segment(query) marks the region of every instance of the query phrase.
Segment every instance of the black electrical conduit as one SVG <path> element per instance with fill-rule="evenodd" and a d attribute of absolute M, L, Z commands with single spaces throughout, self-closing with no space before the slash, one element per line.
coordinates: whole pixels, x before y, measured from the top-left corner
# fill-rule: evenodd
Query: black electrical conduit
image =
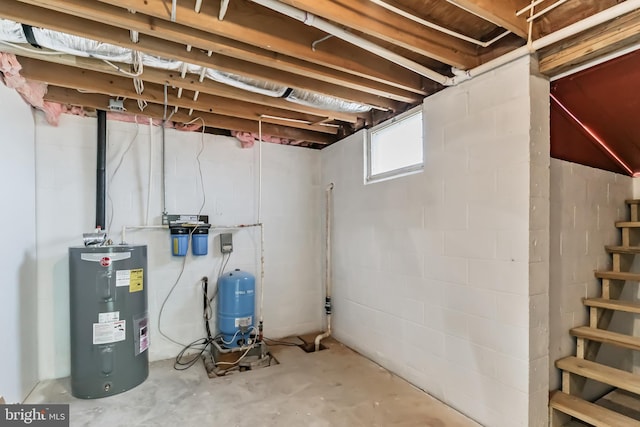
<path fill-rule="evenodd" d="M 106 124 L 107 120 L 105 111 L 97 110 L 97 161 L 96 184 L 96 227 L 105 230 L 106 224 L 106 148 L 107 150 Z"/>

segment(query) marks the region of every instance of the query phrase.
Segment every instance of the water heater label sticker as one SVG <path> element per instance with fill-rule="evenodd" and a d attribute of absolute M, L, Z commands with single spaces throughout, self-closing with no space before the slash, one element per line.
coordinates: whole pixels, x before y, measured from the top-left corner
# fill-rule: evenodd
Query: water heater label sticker
<path fill-rule="evenodd" d="M 140 327 L 139 334 L 140 332 L 140 337 L 139 352 L 141 353 L 147 350 L 149 346 L 148 326 L 146 324 L 146 318 L 145 321 L 145 325 Z"/>
<path fill-rule="evenodd" d="M 134 342 L 135 354 L 137 356 L 146 351 L 149 347 L 150 343 L 149 336 L 148 317 L 147 313 L 140 314 L 142 315 L 133 316 L 133 326 L 134 334 L 133 338 Z"/>
<path fill-rule="evenodd" d="M 131 270 L 117 270 L 116 273 L 116 287 L 119 287 L 130 286 L 130 280 Z"/>
<path fill-rule="evenodd" d="M 235 318 L 235 327 L 247 327 L 251 326 L 252 322 L 252 316 L 248 316 L 248 317 L 239 318 Z"/>
<path fill-rule="evenodd" d="M 116 312 L 107 312 L 99 313 L 98 318 L 98 323 L 107 323 L 117 321 L 119 321 L 119 311 L 114 311 Z"/>
<path fill-rule="evenodd" d="M 143 269 L 134 269 L 130 271 L 130 280 L 129 291 L 130 293 L 142 291 L 143 289 Z"/>
<path fill-rule="evenodd" d="M 123 341 L 126 339 L 126 324 L 125 320 L 121 320 L 105 323 L 93 323 L 93 345 L 106 344 Z"/>

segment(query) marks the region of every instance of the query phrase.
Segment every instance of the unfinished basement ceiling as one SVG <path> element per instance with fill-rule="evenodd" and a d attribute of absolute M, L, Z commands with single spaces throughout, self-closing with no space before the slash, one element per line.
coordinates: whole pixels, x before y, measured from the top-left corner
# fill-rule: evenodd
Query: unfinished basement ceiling
<path fill-rule="evenodd" d="M 173 122 L 187 123 L 200 116 L 210 129 L 258 133 L 261 117 L 263 134 L 314 147 L 324 147 L 363 127 L 369 126 L 421 103 L 423 98 L 442 89 L 446 78 L 470 70 L 525 45 L 529 34 L 534 41 L 619 4 L 634 4 L 634 0 L 536 0 L 534 10 L 521 10 L 532 3 L 526 0 L 118 0 L 3 0 L 0 4 L 0 17 L 20 24 L 25 40 L 33 43 L 39 28 L 106 43 L 112 48 L 129 50 L 158 61 L 146 62 L 135 86 L 130 61 L 111 66 L 95 56 L 46 54 L 50 49 L 36 49 L 19 38 L 18 45 L 0 44 L 0 51 L 16 54 L 25 78 L 49 84 L 45 100 L 92 109 L 108 109 L 110 97 L 123 99 L 127 113 L 165 119 L 165 100 Z M 552 75 L 637 41 L 638 10 L 628 9 L 632 12 L 539 50 L 542 73 Z"/>

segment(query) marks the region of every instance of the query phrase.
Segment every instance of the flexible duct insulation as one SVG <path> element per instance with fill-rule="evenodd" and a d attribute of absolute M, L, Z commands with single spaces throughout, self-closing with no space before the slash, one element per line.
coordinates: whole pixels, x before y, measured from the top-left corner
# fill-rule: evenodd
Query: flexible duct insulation
<path fill-rule="evenodd" d="M 38 45 L 63 53 L 84 57 L 89 57 L 116 62 L 131 64 L 133 60 L 132 50 L 60 32 L 33 27 L 33 33 Z M 287 87 L 234 74 L 206 68 L 204 77 L 224 84 L 255 93 L 273 97 L 283 97 L 287 91 Z M 351 113 L 362 113 L 372 110 L 370 106 L 296 89 L 291 92 L 285 99 L 294 103 L 332 111 Z M 20 23 L 0 18 L 0 40 L 15 43 L 28 43 Z M 141 54 L 143 66 L 176 71 L 182 70 L 185 63 L 145 54 Z M 203 67 L 192 64 L 186 63 L 186 72 L 200 75 Z"/>

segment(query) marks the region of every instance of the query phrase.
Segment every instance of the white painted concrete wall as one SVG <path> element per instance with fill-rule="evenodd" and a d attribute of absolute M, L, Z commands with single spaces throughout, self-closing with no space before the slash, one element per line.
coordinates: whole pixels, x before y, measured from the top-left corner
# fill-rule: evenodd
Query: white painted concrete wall
<path fill-rule="evenodd" d="M 633 197 L 636 198 L 640 198 L 640 177 L 635 177 L 632 179 L 633 193 Z"/>
<path fill-rule="evenodd" d="M 0 173 L 0 194 L 2 198 L 1 220 L 3 243 L 0 247 L 0 265 L 2 274 L 0 298 L 0 340 L 3 349 L 0 353 L 0 393 L 9 402 L 21 402 L 36 384 L 38 377 L 37 307 L 36 270 L 36 223 L 35 219 L 36 197 L 35 193 L 34 122 L 31 109 L 16 92 L 0 83 Z"/>
<path fill-rule="evenodd" d="M 69 374 L 68 246 L 81 244 L 82 233 L 93 228 L 95 217 L 95 164 L 96 120 L 63 115 L 58 128 L 50 127 L 38 114 L 37 127 L 38 242 L 39 328 L 41 378 L 63 377 Z M 265 287 L 264 308 L 265 334 L 271 338 L 320 329 L 323 300 L 320 267 L 320 186 L 319 152 L 295 147 L 263 144 L 263 218 L 265 225 Z M 255 222 L 257 217 L 257 150 L 241 149 L 234 138 L 205 135 L 205 146 L 201 159 L 206 199 L 202 214 L 209 214 L 212 224 L 223 225 Z M 113 205 L 111 237 L 119 242 L 122 225 L 160 224 L 162 208 L 160 194 L 160 158 L 161 129 L 153 128 L 150 138 L 149 126 L 140 124 L 134 143 L 109 187 Z M 177 341 L 187 343 L 204 336 L 200 277 L 207 275 L 215 282 L 221 259 L 217 230 L 209 237 L 209 255 L 201 257 L 188 256 L 185 272 L 166 305 L 162 320 L 162 331 Z M 183 258 L 171 257 L 169 233 L 165 230 L 127 232 L 127 243 L 148 244 L 149 311 L 152 322 L 150 358 L 154 360 L 174 357 L 181 348 L 162 338 L 158 332 L 158 317 L 160 306 L 179 275 Z M 201 142 L 201 134 L 167 130 L 167 208 L 170 213 L 197 213 L 203 200 L 196 158 Z M 259 231 L 247 229 L 233 232 L 234 251 L 226 270 L 240 268 L 259 276 Z M 112 174 L 128 145 L 136 135 L 136 125 L 108 121 L 108 175 Z M 152 174 L 151 193 L 147 192 L 149 185 L 150 150 Z M 147 197 L 151 206 L 147 219 Z"/>
<path fill-rule="evenodd" d="M 334 300 L 335 336 L 346 344 L 486 426 L 546 426 L 548 383 L 548 169 L 549 157 L 548 82 L 529 75 L 530 60 L 523 59 L 488 74 L 435 94 L 425 100 L 426 158 L 425 172 L 371 185 L 363 185 L 363 135 L 362 131 L 322 151 L 322 183 L 334 182 Z"/>
<path fill-rule="evenodd" d="M 611 258 L 605 251 L 604 246 L 620 244 L 620 232 L 615 227 L 615 221 L 628 219 L 628 214 L 624 201 L 632 196 L 634 178 L 559 160 L 553 159 L 551 165 L 551 259 L 550 278 L 550 358 L 552 362 L 560 358 L 575 354 L 575 340 L 569 333 L 570 328 L 588 324 L 588 312 L 581 300 L 586 297 L 599 297 L 601 293 L 600 281 L 594 277 L 593 271 L 611 269 Z M 632 361 L 632 351 L 603 346 L 597 359 L 613 366 L 630 369 Z M 633 316 L 615 312 L 610 329 L 619 332 L 633 335 Z M 550 389 L 560 388 L 560 372 L 551 364 L 550 369 Z M 627 299 L 633 299 L 631 284 L 622 296 Z M 595 397 L 598 393 L 598 389 L 587 390 L 587 394 Z"/>

